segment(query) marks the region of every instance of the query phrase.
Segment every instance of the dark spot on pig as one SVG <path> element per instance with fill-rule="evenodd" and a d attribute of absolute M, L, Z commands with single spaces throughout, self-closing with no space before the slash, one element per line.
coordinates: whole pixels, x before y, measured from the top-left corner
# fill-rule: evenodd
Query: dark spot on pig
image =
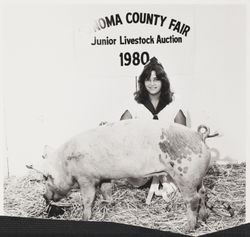
<path fill-rule="evenodd" d="M 182 168 L 180 167 L 178 167 L 178 169 L 181 173 L 182 172 Z"/>
<path fill-rule="evenodd" d="M 181 154 L 180 157 L 181 159 L 185 159 L 187 157 L 185 155 Z"/>
<path fill-rule="evenodd" d="M 191 200 L 190 205 L 190 207 L 192 211 L 196 211 L 198 209 L 199 203 L 199 198 L 193 198 L 195 199 Z"/>
<path fill-rule="evenodd" d="M 170 164 L 173 168 L 174 166 L 174 162 L 170 161 Z"/>
<path fill-rule="evenodd" d="M 161 148 L 162 152 L 167 153 L 168 149 L 167 144 L 164 142 L 159 142 L 160 150 Z"/>
<path fill-rule="evenodd" d="M 67 156 L 67 160 L 70 160 L 68 161 L 73 160 L 74 160 L 78 161 L 85 156 L 80 153 L 78 153 L 74 154 L 76 153 L 71 153 L 71 154 Z"/>
<path fill-rule="evenodd" d="M 202 186 L 202 181 L 197 187 L 197 192 L 200 190 Z"/>
<path fill-rule="evenodd" d="M 182 163 L 181 159 L 177 159 L 177 163 L 181 164 Z"/>
<path fill-rule="evenodd" d="M 178 158 L 175 156 L 170 156 L 171 160 L 176 160 Z"/>
<path fill-rule="evenodd" d="M 70 161 L 72 158 L 72 156 L 68 156 L 67 159 L 68 160 Z"/>

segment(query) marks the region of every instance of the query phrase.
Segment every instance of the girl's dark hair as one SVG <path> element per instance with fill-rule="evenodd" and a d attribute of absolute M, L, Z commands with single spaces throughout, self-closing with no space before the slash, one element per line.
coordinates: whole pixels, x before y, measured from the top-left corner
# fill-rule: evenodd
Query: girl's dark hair
<path fill-rule="evenodd" d="M 172 102 L 172 97 L 174 93 L 171 91 L 170 87 L 170 83 L 166 73 L 164 70 L 163 66 L 158 62 L 157 58 L 154 57 L 150 59 L 149 63 L 145 65 L 143 70 L 138 80 L 139 90 L 134 93 L 135 99 L 137 102 L 143 104 L 149 99 L 148 92 L 145 87 L 145 80 L 149 79 L 151 75 L 151 72 L 154 71 L 156 72 L 157 79 L 161 81 L 162 85 L 160 97 L 160 101 L 167 105 L 168 104 Z"/>

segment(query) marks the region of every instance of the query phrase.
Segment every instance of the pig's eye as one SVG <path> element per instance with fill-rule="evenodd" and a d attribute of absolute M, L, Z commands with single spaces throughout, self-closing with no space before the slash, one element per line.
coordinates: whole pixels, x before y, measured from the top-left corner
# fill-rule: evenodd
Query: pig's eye
<path fill-rule="evenodd" d="M 48 180 L 48 176 L 44 175 L 43 176 L 44 180 L 47 181 Z"/>

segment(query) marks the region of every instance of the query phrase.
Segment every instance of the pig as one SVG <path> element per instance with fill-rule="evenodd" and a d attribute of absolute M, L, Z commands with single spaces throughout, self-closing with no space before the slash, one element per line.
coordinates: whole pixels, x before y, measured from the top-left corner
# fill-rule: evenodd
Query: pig
<path fill-rule="evenodd" d="M 207 219 L 207 214 L 205 202 L 206 191 L 202 181 L 208 169 L 211 157 L 210 150 L 204 141 L 209 137 L 209 129 L 205 126 L 200 126 L 197 131 L 179 124 L 174 123 L 166 125 L 163 121 L 157 120 L 148 120 L 132 119 L 110 123 L 88 130 L 73 137 L 54 151 L 46 145 L 44 155 L 47 164 L 44 176 L 46 180 L 46 190 L 44 197 L 47 202 L 53 201 L 57 202 L 62 198 L 68 195 L 70 191 L 75 185 L 79 186 L 82 198 L 82 203 L 84 207 L 83 216 L 83 220 L 88 221 L 91 217 L 91 209 L 95 196 L 97 186 L 100 185 L 103 192 L 104 197 L 108 197 L 105 186 L 107 185 L 109 180 L 128 178 L 136 179 L 154 176 L 167 175 L 171 176 L 182 195 L 187 208 L 187 231 L 194 230 L 196 226 L 198 216 L 203 220 Z"/>

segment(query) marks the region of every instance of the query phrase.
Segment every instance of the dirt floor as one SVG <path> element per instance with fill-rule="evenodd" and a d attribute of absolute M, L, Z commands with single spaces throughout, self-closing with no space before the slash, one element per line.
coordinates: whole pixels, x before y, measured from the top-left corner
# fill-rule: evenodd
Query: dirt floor
<path fill-rule="evenodd" d="M 178 191 L 169 203 L 158 197 L 154 197 L 150 205 L 146 205 L 145 201 L 149 188 L 137 189 L 128 184 L 126 180 L 114 181 L 113 200 L 111 203 L 104 203 L 101 194 L 98 192 L 92 209 L 93 215 L 91 220 L 95 221 L 114 222 L 156 229 L 164 231 L 171 231 L 179 233 L 184 233 L 184 229 L 187 222 L 186 215 L 186 209 L 181 196 Z M 228 164 L 224 165 L 214 164 L 209 170 L 204 180 L 204 184 L 207 189 L 208 206 L 210 215 L 206 223 L 199 221 L 197 229 L 189 235 L 200 235 L 237 226 L 241 224 L 245 223 L 245 207 L 246 167 L 244 162 L 240 164 Z M 6 215 L 13 216 L 59 219 L 68 220 L 81 220 L 83 209 L 81 205 L 81 198 L 80 193 L 75 189 L 68 198 L 58 202 L 60 207 L 52 206 L 49 211 L 50 215 L 48 215 L 48 209 L 42 196 L 44 192 L 44 182 L 41 176 L 32 170 L 27 176 L 21 177 L 12 177 L 5 179 L 4 186 L 4 210 Z"/>

